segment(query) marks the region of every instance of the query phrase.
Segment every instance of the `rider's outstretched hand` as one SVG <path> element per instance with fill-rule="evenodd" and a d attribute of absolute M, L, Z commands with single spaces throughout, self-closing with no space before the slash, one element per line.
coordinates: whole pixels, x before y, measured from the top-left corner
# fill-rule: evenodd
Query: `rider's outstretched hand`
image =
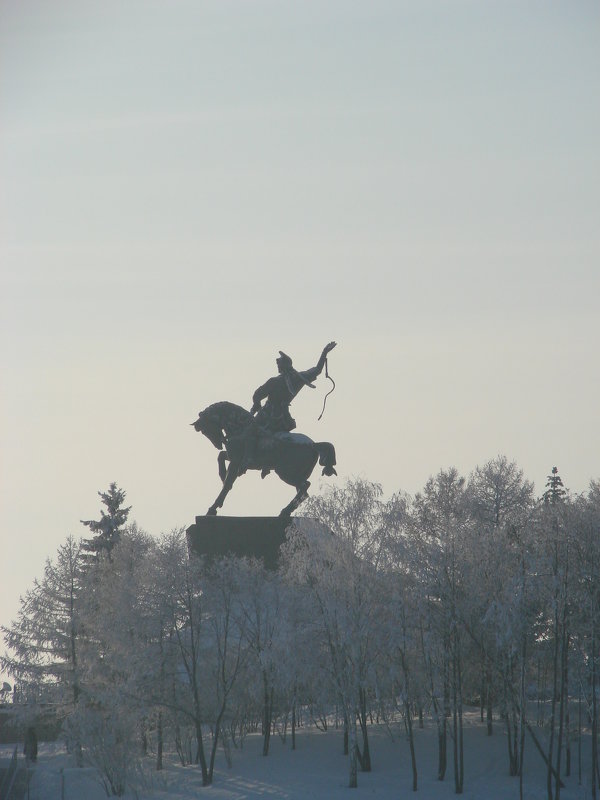
<path fill-rule="evenodd" d="M 334 341 L 332 341 L 325 346 L 324 351 L 326 353 L 330 352 L 332 349 L 336 347 L 337 343 Z"/>

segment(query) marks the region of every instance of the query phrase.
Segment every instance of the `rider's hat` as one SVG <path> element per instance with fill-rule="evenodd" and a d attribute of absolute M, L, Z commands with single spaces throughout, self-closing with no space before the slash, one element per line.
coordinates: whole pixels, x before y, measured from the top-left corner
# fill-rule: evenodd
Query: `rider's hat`
<path fill-rule="evenodd" d="M 280 357 L 279 361 L 281 361 L 284 368 L 288 373 L 292 373 L 296 377 L 303 383 L 311 388 L 317 388 L 311 383 L 296 370 L 293 368 L 292 361 L 291 357 L 286 354 L 280 350 Z"/>

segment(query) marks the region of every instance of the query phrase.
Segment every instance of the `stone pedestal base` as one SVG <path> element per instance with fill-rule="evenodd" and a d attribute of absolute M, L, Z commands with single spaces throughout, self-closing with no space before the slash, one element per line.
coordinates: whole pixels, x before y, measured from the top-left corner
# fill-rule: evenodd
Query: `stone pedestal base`
<path fill-rule="evenodd" d="M 232 555 L 239 557 L 250 557 L 262 559 L 266 568 L 274 570 L 277 568 L 280 546 L 285 539 L 286 530 L 292 522 L 291 518 L 273 517 L 238 517 L 216 516 L 197 516 L 195 524 L 187 528 L 187 538 L 189 553 L 211 558 Z"/>

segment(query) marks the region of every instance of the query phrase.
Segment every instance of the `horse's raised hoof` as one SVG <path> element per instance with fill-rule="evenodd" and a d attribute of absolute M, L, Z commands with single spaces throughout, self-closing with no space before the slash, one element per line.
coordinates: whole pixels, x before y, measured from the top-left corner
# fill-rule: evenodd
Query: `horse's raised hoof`
<path fill-rule="evenodd" d="M 206 514 L 206 516 L 216 516 L 217 514 L 217 509 L 214 507 L 210 507 L 212 508 L 209 508 Z"/>

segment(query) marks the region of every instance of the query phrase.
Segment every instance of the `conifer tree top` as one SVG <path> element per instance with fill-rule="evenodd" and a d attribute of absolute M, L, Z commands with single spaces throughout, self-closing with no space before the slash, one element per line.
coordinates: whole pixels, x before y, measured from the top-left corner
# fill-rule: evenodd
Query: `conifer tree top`
<path fill-rule="evenodd" d="M 551 473 L 547 478 L 546 486 L 546 490 L 543 495 L 543 499 L 545 504 L 553 505 L 563 501 L 566 493 L 562 480 L 558 472 L 558 468 L 554 466 Z"/>
<path fill-rule="evenodd" d="M 100 509 L 101 516 L 100 520 L 79 520 L 97 535 L 90 539 L 83 540 L 82 545 L 84 550 L 98 554 L 104 549 L 109 555 L 114 545 L 118 542 L 122 528 L 125 526 L 131 507 L 122 507 L 127 493 L 118 487 L 116 482 L 112 482 L 107 492 L 97 492 L 108 512 Z"/>

